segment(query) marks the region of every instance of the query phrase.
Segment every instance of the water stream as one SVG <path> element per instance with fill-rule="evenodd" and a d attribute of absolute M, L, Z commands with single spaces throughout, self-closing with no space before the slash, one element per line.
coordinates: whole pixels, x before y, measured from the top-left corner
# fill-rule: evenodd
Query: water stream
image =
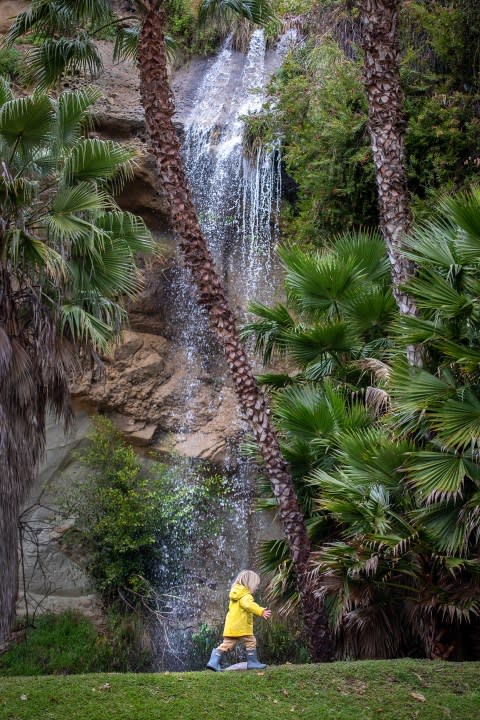
<path fill-rule="evenodd" d="M 273 72 L 278 69 L 295 35 L 291 32 L 285 35 L 274 50 L 267 50 L 263 30 L 257 30 L 252 34 L 247 54 L 233 50 L 231 37 L 227 38 L 218 54 L 207 67 L 186 118 L 183 151 L 185 165 L 201 225 L 230 301 L 239 320 L 245 319 L 247 301 L 254 298 L 266 302 L 272 297 L 273 250 L 278 236 L 278 214 L 281 190 L 280 153 L 276 143 L 258 149 L 253 157 L 247 157 L 243 150 L 244 116 L 259 110 L 264 102 L 267 84 Z M 217 506 L 217 524 L 213 536 L 197 543 L 190 553 L 183 582 L 174 591 L 178 597 L 169 608 L 175 627 L 169 630 L 168 648 L 163 633 L 159 633 L 157 645 L 159 667 L 165 669 L 188 667 L 188 637 L 201 621 L 218 622 L 223 615 L 226 588 L 237 571 L 251 562 L 251 466 L 233 453 L 229 466 L 224 469 L 230 475 L 230 492 L 228 500 Z M 189 275 L 179 261 L 172 286 L 178 342 L 184 351 L 185 376 L 183 406 L 188 409 L 178 430 L 186 436 L 197 429 L 196 399 L 205 377 L 223 368 L 205 317 L 197 305 Z M 190 482 L 187 471 L 177 482 Z M 223 379 L 217 392 L 222 393 Z"/>

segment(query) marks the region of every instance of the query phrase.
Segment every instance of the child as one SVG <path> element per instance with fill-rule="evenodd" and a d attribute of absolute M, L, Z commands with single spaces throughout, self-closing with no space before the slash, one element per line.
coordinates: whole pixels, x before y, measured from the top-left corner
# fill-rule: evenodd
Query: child
<path fill-rule="evenodd" d="M 230 600 L 223 633 L 224 635 L 223 642 L 212 653 L 206 668 L 215 671 L 221 671 L 220 663 L 223 655 L 226 651 L 234 648 L 238 642 L 244 642 L 247 652 L 247 669 L 262 669 L 267 666 L 258 661 L 256 651 L 256 639 L 253 634 L 253 614 L 260 616 L 267 620 L 271 615 L 271 610 L 263 608 L 253 601 L 253 593 L 259 588 L 260 578 L 254 571 L 244 570 L 239 573 L 232 586 L 229 595 Z"/>

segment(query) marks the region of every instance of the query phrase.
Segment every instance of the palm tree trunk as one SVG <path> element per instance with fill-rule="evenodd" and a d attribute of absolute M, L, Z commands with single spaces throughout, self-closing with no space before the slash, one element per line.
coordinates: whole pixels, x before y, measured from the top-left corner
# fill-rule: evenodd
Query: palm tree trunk
<path fill-rule="evenodd" d="M 234 318 L 229 308 L 223 288 L 201 230 L 188 186 L 181 158 L 179 142 L 173 124 L 174 104 L 167 73 L 167 62 L 163 32 L 164 18 L 160 1 L 152 0 L 144 3 L 147 11 L 143 18 L 138 50 L 141 95 L 151 150 L 156 159 L 161 183 L 169 199 L 171 218 L 183 255 L 197 289 L 199 303 L 205 308 L 218 340 L 224 351 L 241 408 L 261 449 L 265 467 L 276 498 L 296 573 L 313 659 L 319 661 L 331 659 L 332 651 L 330 635 L 323 607 L 315 601 L 310 588 L 307 569 L 310 555 L 310 545 L 303 516 L 299 506 L 288 466 L 282 456 L 264 397 L 255 381 L 251 367 L 237 332 Z"/>
<path fill-rule="evenodd" d="M 18 506 L 16 502 L 12 503 L 12 498 L 0 489 L 0 537 L 2 541 L 0 545 L 0 576 L 1 580 L 0 587 L 0 648 L 8 638 L 15 615 L 16 603 L 18 592 L 18 567 L 19 563 L 18 554 L 19 535 L 18 530 Z"/>
<path fill-rule="evenodd" d="M 405 165 L 404 143 L 406 127 L 403 92 L 401 87 L 399 67 L 400 53 L 397 30 L 398 16 L 401 0 L 361 0 L 362 45 L 364 52 L 364 79 L 369 111 L 369 128 L 378 190 L 381 227 L 391 265 L 393 292 L 401 313 L 415 315 L 416 309 L 413 301 L 400 287 L 414 272 L 414 265 L 402 255 L 402 237 L 411 230 L 412 218 Z"/>

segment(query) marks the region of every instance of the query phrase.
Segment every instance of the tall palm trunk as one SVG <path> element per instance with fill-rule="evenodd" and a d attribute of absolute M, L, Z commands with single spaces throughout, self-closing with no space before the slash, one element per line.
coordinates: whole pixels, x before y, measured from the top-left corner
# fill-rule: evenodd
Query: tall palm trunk
<path fill-rule="evenodd" d="M 19 538 L 18 527 L 19 507 L 18 503 L 13 502 L 10 494 L 0 488 L 0 536 L 2 540 L 2 545 L 0 549 L 0 605 L 1 609 L 0 616 L 0 647 L 8 638 L 15 617 L 16 601 L 18 593 L 18 568 L 19 564 L 18 551 Z M 0 462 L 0 468 L 4 464 Z"/>
<path fill-rule="evenodd" d="M 362 45 L 364 52 L 364 79 L 369 111 L 369 128 L 378 189 L 381 227 L 391 265 L 393 292 L 401 313 L 416 315 L 416 309 L 412 299 L 399 287 L 414 273 L 414 266 L 402 254 L 402 237 L 411 230 L 412 218 L 405 166 L 404 144 L 406 127 L 403 92 L 401 86 L 399 69 L 400 53 L 397 28 L 399 8 L 402 0 L 361 0 Z"/>
<path fill-rule="evenodd" d="M 161 2 L 152 0 L 146 2 L 147 12 L 143 18 L 138 50 L 141 94 L 150 146 L 157 162 L 161 183 L 169 198 L 171 218 L 186 264 L 196 285 L 199 303 L 206 309 L 219 342 L 224 350 L 241 408 L 260 447 L 268 476 L 276 498 L 296 573 L 305 621 L 314 660 L 325 661 L 331 659 L 332 652 L 331 641 L 324 610 L 314 599 L 310 588 L 307 569 L 310 552 L 310 545 L 303 516 L 299 506 L 289 469 L 281 454 L 264 397 L 255 381 L 251 367 L 237 332 L 234 318 L 230 310 L 218 275 L 198 221 L 182 163 L 179 143 L 172 120 L 174 105 L 167 73 L 167 62 L 163 32 L 164 18 Z"/>
<path fill-rule="evenodd" d="M 21 369 L 21 362 L 17 364 L 15 374 L 10 371 L 13 350 L 10 339 L 18 336 L 19 322 L 12 297 L 13 293 L 9 275 L 0 261 L 0 539 L 0 646 L 7 640 L 15 617 L 15 611 L 18 592 L 18 566 L 19 528 L 18 521 L 20 510 L 31 486 L 35 467 L 42 442 L 36 436 L 37 427 L 41 434 L 42 425 L 38 421 L 35 404 L 27 402 L 22 408 L 19 393 L 23 401 L 28 397 L 28 391 L 22 396 L 22 389 L 25 390 Z M 2 238 L 0 233 L 0 249 L 2 246 Z"/>

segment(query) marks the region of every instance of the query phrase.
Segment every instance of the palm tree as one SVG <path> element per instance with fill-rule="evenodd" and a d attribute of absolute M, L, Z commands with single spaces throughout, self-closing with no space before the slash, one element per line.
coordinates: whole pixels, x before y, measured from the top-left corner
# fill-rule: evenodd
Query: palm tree
<path fill-rule="evenodd" d="M 313 253 L 296 248 L 279 250 L 285 273 L 286 303 L 269 307 L 252 302 L 249 309 L 258 317 L 243 327 L 243 337 L 254 339 L 256 351 L 262 353 L 265 365 L 280 356 L 292 369 L 290 373 L 266 373 L 258 379 L 272 391 L 272 411 L 284 457 L 289 461 L 297 494 L 307 523 L 311 544 L 315 547 L 334 531 L 334 524 L 314 505 L 318 489 L 307 480 L 315 470 L 331 471 L 337 463 L 336 455 L 343 432 L 370 426 L 377 414 L 386 411 L 386 392 L 372 383 L 372 369 L 384 368 L 392 344 L 388 337 L 395 314 L 395 302 L 391 292 L 389 267 L 382 238 L 376 232 L 360 232 L 335 237 L 331 249 Z M 296 605 L 298 600 L 291 574 L 291 560 L 286 546 L 281 540 L 262 546 L 263 568 L 274 575 L 268 590 L 272 598 L 283 602 L 287 610 Z M 272 499 L 264 488 L 263 506 L 272 508 Z"/>
<path fill-rule="evenodd" d="M 119 185 L 130 172 L 134 152 L 115 143 L 90 139 L 83 134 L 89 109 L 99 97 L 93 90 L 61 94 L 57 101 L 42 92 L 16 99 L 5 81 L 0 79 L 0 153 L 2 172 L 0 179 L 0 576 L 0 642 L 6 638 L 14 615 L 18 580 L 18 517 L 45 448 L 45 411 L 51 411 L 68 426 L 72 416 L 68 381 L 81 356 L 98 358 L 118 335 L 127 316 L 120 303 L 121 296 L 132 297 L 142 287 L 134 256 L 136 252 L 151 252 L 155 245 L 141 218 L 119 211 L 109 191 L 110 184 Z"/>
<path fill-rule="evenodd" d="M 318 592 L 325 602 L 346 654 L 358 657 L 391 657 L 420 642 L 427 657 L 462 658 L 465 628 L 472 627 L 480 611 L 479 517 L 480 513 L 480 467 L 477 447 L 480 434 L 480 397 L 479 352 L 480 310 L 478 302 L 480 227 L 480 191 L 440 202 L 437 216 L 404 239 L 406 255 L 417 265 L 417 277 L 409 279 L 406 288 L 418 308 L 417 316 L 401 315 L 389 332 L 398 356 L 386 374 L 390 410 L 376 429 L 365 430 L 337 424 L 335 462 L 314 467 L 306 478 L 316 513 L 324 513 L 337 524 L 336 534 L 342 539 L 321 544 L 312 557 L 318 581 Z M 305 420 L 299 421 L 301 406 L 298 401 L 288 415 L 291 434 L 302 440 L 298 427 L 309 427 Z M 409 345 L 418 345 L 424 360 L 424 368 L 409 366 L 402 351 Z M 309 412 L 312 417 L 321 418 L 321 402 L 317 399 Z M 311 457 L 315 441 L 311 437 L 302 457 Z M 326 443 L 333 443 L 323 428 Z"/>
<path fill-rule="evenodd" d="M 143 0 L 137 3 L 141 19 L 137 53 L 141 97 L 151 152 L 156 160 L 161 184 L 169 199 L 171 220 L 187 267 L 197 288 L 198 301 L 207 313 L 220 345 L 224 350 L 239 403 L 260 448 L 265 469 L 275 495 L 296 574 L 304 619 L 314 660 L 329 660 L 333 654 L 325 613 L 311 592 L 308 568 L 310 544 L 302 512 L 298 502 L 288 465 L 282 455 L 264 396 L 254 378 L 251 366 L 237 331 L 235 322 L 198 220 L 181 159 L 180 146 L 172 120 L 174 105 L 167 70 L 167 51 L 164 34 L 165 14 L 162 0 Z M 97 21 L 110 16 L 104 0 L 87 0 L 80 2 L 69 0 L 34 0 L 30 9 L 17 18 L 8 37 L 9 42 L 35 27 L 41 34 L 54 28 L 58 36 L 65 33 L 65 22 L 75 18 L 79 28 L 85 16 Z M 271 19 L 268 0 L 237 1 L 222 4 L 250 19 Z M 56 54 L 60 55 L 59 67 L 62 72 L 69 66 L 62 52 L 62 36 L 55 40 L 55 51 L 49 51 L 50 67 L 54 66 Z M 61 21 L 57 18 L 62 7 Z"/>
<path fill-rule="evenodd" d="M 443 549 L 439 533 L 432 532 L 419 508 L 419 500 L 411 481 L 416 471 L 406 467 L 409 457 L 419 452 L 413 442 L 404 438 L 398 439 L 383 428 L 348 432 L 338 441 L 342 448 L 338 455 L 339 464 L 335 472 L 315 471 L 310 481 L 317 486 L 319 507 L 336 521 L 341 540 L 324 544 L 313 555 L 319 593 L 325 601 L 345 656 L 360 658 L 385 658 L 407 654 L 416 644 L 430 658 L 462 658 L 462 628 L 473 622 L 479 610 L 480 566 L 473 550 L 457 549 L 454 553 Z"/>
<path fill-rule="evenodd" d="M 404 147 L 406 124 L 403 94 L 400 81 L 400 51 L 398 37 L 399 11 L 403 0 L 360 0 L 361 45 L 364 51 L 364 82 L 368 102 L 369 126 L 378 192 L 381 227 L 392 269 L 393 292 L 401 313 L 414 315 L 416 311 L 412 298 L 404 291 L 403 284 L 414 273 L 414 264 L 403 254 L 403 237 L 411 231 L 412 217 L 407 182 Z"/>

